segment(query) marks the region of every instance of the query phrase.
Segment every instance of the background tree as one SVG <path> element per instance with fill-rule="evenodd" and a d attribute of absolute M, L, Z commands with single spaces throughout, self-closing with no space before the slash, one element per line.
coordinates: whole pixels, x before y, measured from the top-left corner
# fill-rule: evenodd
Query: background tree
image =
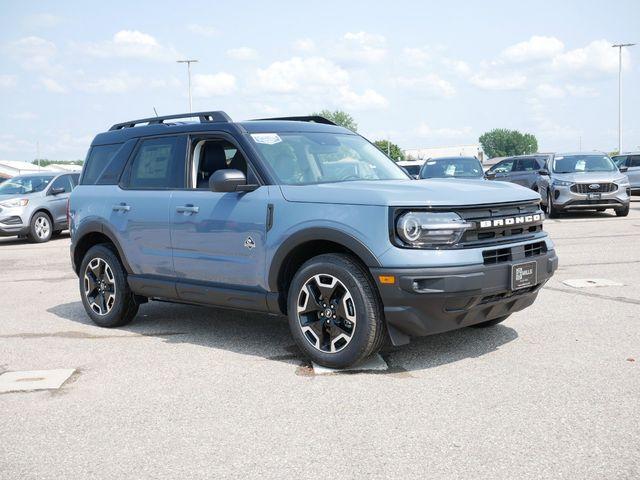
<path fill-rule="evenodd" d="M 373 142 L 383 153 L 387 154 L 389 151 L 389 156 L 395 161 L 400 161 L 405 160 L 405 154 L 403 150 L 396 144 L 387 140 L 378 140 Z"/>
<path fill-rule="evenodd" d="M 84 161 L 85 160 L 58 160 L 40 159 L 36 159 L 32 161 L 32 164 L 38 165 L 38 162 L 41 167 L 45 167 L 52 164 L 66 164 L 79 165 L 83 165 Z"/>
<path fill-rule="evenodd" d="M 479 140 L 485 153 L 491 158 L 535 153 L 538 149 L 538 145 L 536 137 L 532 134 L 526 133 L 522 133 L 516 130 L 500 129 L 495 129 L 480 135 Z"/>
<path fill-rule="evenodd" d="M 315 116 L 321 116 L 341 126 L 353 131 L 353 132 L 357 132 L 357 128 L 358 126 L 353 117 L 348 113 L 342 110 L 338 110 L 332 111 L 326 109 L 319 112 L 315 112 L 310 115 Z"/>

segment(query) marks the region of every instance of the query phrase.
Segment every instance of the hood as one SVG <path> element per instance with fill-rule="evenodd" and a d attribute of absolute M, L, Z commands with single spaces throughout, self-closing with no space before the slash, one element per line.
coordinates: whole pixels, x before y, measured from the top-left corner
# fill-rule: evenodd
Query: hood
<path fill-rule="evenodd" d="M 35 193 L 21 194 L 0 194 L 0 202 L 13 199 L 16 198 L 32 198 L 38 196 L 40 196 L 42 192 L 33 192 Z"/>
<path fill-rule="evenodd" d="M 426 179 L 420 180 L 356 181 L 352 181 L 300 186 L 282 185 L 280 188 L 285 199 L 292 202 L 374 205 L 383 206 L 450 206 L 490 204 L 538 200 L 540 195 L 529 189 L 512 183 L 471 180 Z"/>
<path fill-rule="evenodd" d="M 562 174 L 556 173 L 552 173 L 552 179 L 578 183 L 604 183 L 617 182 L 625 180 L 626 176 L 617 170 L 612 172 L 595 172 L 573 173 Z"/>

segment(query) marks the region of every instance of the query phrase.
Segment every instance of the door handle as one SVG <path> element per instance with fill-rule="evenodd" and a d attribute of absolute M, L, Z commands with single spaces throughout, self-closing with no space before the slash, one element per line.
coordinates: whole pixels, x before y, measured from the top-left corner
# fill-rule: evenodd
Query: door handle
<path fill-rule="evenodd" d="M 112 208 L 113 211 L 116 211 L 127 212 L 131 210 L 131 206 L 128 205 L 124 203 L 120 203 L 122 204 L 114 205 Z"/>
<path fill-rule="evenodd" d="M 199 208 L 198 206 L 190 205 L 183 205 L 185 206 L 180 206 L 176 207 L 176 212 L 178 213 L 191 214 L 195 214 L 199 212 Z"/>

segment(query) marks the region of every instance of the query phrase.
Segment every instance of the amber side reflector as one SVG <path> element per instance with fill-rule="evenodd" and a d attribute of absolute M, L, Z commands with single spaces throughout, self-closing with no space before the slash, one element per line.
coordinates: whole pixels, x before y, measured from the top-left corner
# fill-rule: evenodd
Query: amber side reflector
<path fill-rule="evenodd" d="M 391 275 L 379 275 L 379 280 L 381 284 L 394 284 L 395 282 L 395 276 Z"/>

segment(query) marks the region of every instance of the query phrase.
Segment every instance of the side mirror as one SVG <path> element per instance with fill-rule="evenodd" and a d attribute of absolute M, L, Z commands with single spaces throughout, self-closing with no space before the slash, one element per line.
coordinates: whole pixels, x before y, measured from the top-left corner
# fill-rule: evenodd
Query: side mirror
<path fill-rule="evenodd" d="M 57 187 L 59 188 L 51 188 L 50 192 L 49 190 L 50 195 L 54 195 L 55 196 L 66 192 L 65 188 L 61 187 Z"/>
<path fill-rule="evenodd" d="M 549 172 L 548 170 L 543 168 L 538 171 L 539 175 L 544 176 L 549 176 Z"/>
<path fill-rule="evenodd" d="M 485 171 L 485 177 L 488 179 L 494 179 L 496 177 L 496 173 L 491 171 L 487 171 L 486 173 Z"/>
<path fill-rule="evenodd" d="M 620 165 L 619 170 L 621 173 L 626 173 L 628 170 L 628 166 L 621 166 Z"/>
<path fill-rule="evenodd" d="M 209 186 L 211 191 L 216 192 L 227 192 L 248 191 L 252 191 L 258 188 L 258 185 L 248 185 L 245 174 L 241 171 L 233 169 L 222 169 L 214 172 L 209 179 Z"/>

